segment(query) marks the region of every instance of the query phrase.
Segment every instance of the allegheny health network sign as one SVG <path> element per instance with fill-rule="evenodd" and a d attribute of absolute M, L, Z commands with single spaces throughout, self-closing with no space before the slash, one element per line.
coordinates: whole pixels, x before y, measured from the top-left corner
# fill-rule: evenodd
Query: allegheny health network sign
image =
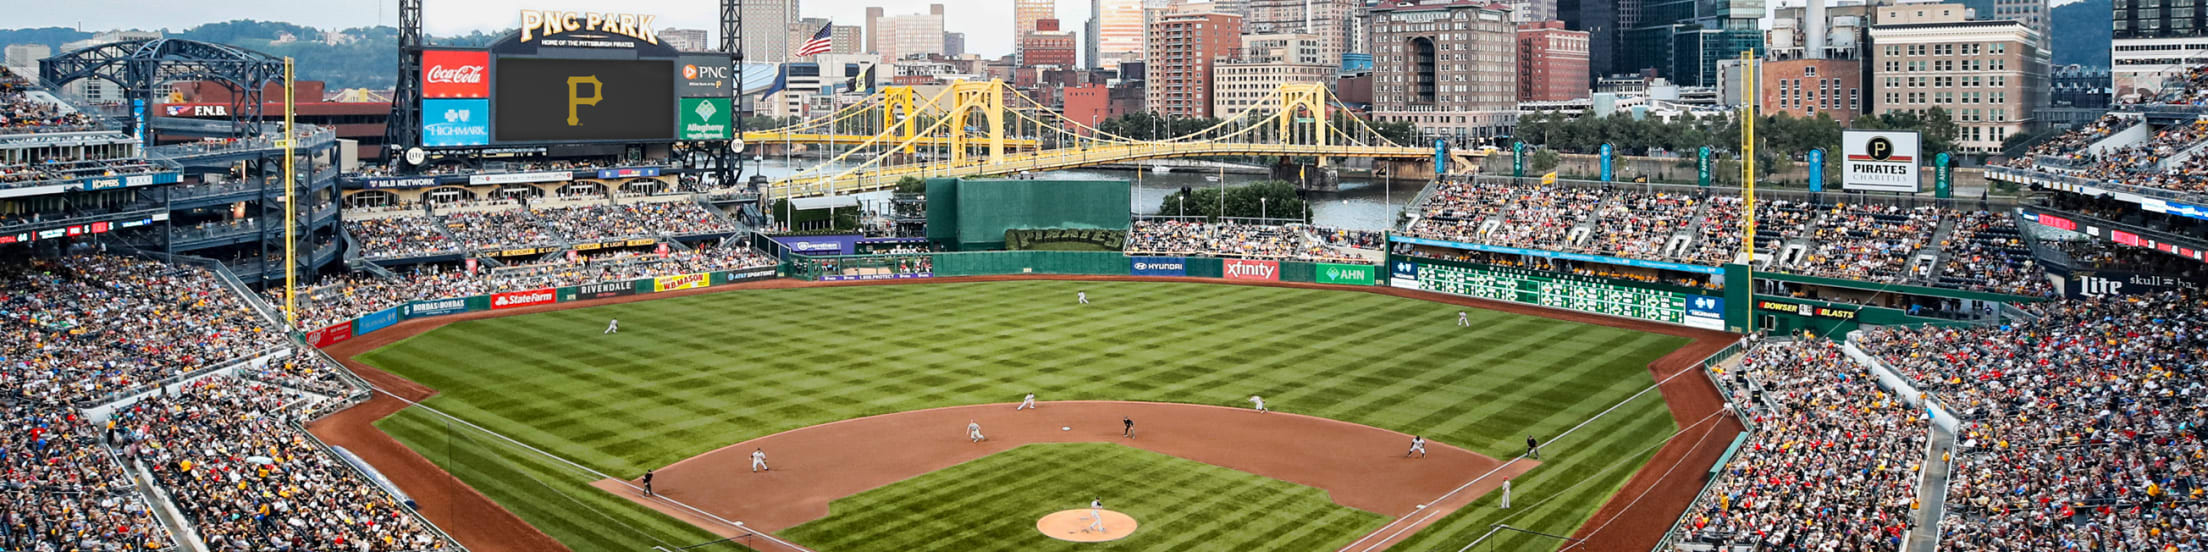
<path fill-rule="evenodd" d="M 731 101 L 727 98 L 682 98 L 680 101 L 678 138 L 684 140 L 727 140 L 731 138 Z"/>
<path fill-rule="evenodd" d="M 1916 131 L 1860 130 L 1845 130 L 1843 134 L 1843 155 L 1842 186 L 1844 190 L 1915 193 L 1919 192 L 1921 186 L 1919 177 L 1922 158 L 1919 135 Z"/>

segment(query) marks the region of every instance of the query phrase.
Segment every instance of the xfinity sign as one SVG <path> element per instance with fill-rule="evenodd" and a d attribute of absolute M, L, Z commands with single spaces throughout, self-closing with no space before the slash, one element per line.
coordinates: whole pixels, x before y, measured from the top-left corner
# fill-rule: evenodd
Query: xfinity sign
<path fill-rule="evenodd" d="M 1920 169 L 1922 162 L 1919 134 L 1914 131 L 1894 131 L 1846 130 L 1843 134 L 1843 152 L 1844 156 L 1842 182 L 1844 190 L 1915 193 L 1920 191 Z"/>

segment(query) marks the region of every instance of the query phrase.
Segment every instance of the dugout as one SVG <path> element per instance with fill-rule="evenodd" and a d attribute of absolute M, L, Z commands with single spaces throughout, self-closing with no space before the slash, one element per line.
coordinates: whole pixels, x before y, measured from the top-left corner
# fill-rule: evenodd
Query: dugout
<path fill-rule="evenodd" d="M 926 184 L 927 238 L 949 250 L 964 251 L 1004 249 L 1006 230 L 1061 229 L 1084 230 L 1126 230 L 1130 223 L 1130 185 L 1124 180 L 930 179 Z"/>

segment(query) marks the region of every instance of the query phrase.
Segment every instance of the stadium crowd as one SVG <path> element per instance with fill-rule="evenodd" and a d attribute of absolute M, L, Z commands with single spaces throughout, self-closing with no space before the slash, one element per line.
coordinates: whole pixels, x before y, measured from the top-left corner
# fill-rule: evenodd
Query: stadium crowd
<path fill-rule="evenodd" d="M 2174 291 L 2159 294 L 2059 301 L 2023 306 L 2035 319 L 1994 327 L 1900 329 L 1875 327 L 1858 333 L 1858 345 L 1956 412 L 1961 423 L 1942 536 L 1943 548 L 1971 551 L 2186 549 L 2208 538 L 2208 489 L 2194 475 L 2208 454 L 2199 437 L 2208 418 L 2208 393 L 2201 358 L 2208 358 L 2208 302 L 2195 293 Z"/>
<path fill-rule="evenodd" d="M 425 214 L 347 221 L 347 229 L 362 246 L 363 257 L 381 259 L 460 253 L 469 250 L 493 250 L 556 246 L 565 243 L 592 243 L 628 239 L 735 232 L 736 225 L 695 202 L 685 201 L 639 202 L 617 205 L 599 202 L 548 205 L 522 209 L 517 202 L 497 201 L 474 203 L 436 215 Z"/>
<path fill-rule="evenodd" d="M 279 337 L 265 330 L 253 312 L 206 271 L 117 256 L 79 255 L 62 260 L 27 259 L 0 266 L 0 327 L 6 328 L 0 346 L 0 400 L 76 406 L 111 399 L 159 380 L 246 358 L 276 346 Z"/>
<path fill-rule="evenodd" d="M 324 279 L 320 286 L 300 292 L 301 327 L 318 328 L 416 300 L 470 296 L 643 278 L 774 266 L 778 261 L 742 245 L 701 245 L 689 250 L 670 250 L 664 254 L 647 251 L 612 250 L 576 255 L 573 260 L 557 258 L 494 267 L 482 266 L 471 272 L 464 268 L 433 264 L 415 265 L 388 279 L 361 271 Z M 273 288 L 263 293 L 270 302 L 281 301 L 281 288 Z"/>
<path fill-rule="evenodd" d="M 38 87 L 9 68 L 0 67 L 0 134 L 13 134 L 60 131 L 87 130 L 96 122 L 87 115 L 55 103 L 33 99 L 29 93 Z"/>
<path fill-rule="evenodd" d="M 1756 438 L 1743 445 L 1719 475 L 1710 491 L 1683 513 L 1680 542 L 1728 546 L 1745 545 L 1755 550 L 1837 551 L 1895 550 L 1910 527 L 1929 425 L 1923 413 L 1890 392 L 1874 388 L 1870 374 L 1827 339 L 1762 342 L 1752 348 L 1736 369 L 1716 372 L 1714 377 L 1727 388 L 1732 405 L 1760 428 Z"/>
<path fill-rule="evenodd" d="M 1258 225 L 1229 222 L 1213 223 L 1194 220 L 1144 219 L 1131 223 L 1124 250 L 1129 254 L 1221 257 L 1326 262 L 1372 263 L 1363 256 L 1346 250 L 1367 245 L 1377 246 L 1377 239 L 1367 233 L 1318 228 L 1298 224 L 1280 225 Z"/>
<path fill-rule="evenodd" d="M 2148 138 L 2137 143 L 2095 152 L 2086 148 L 2092 144 L 2139 123 L 2138 115 L 2112 114 L 2035 146 L 2028 153 L 2005 161 L 2008 166 L 2019 168 L 2045 168 L 2061 173 L 2142 187 L 2192 193 L 2208 192 L 2208 161 L 2195 156 L 2173 165 L 2170 159 L 2208 141 L 2208 122 L 2197 120 L 2167 125 L 2154 129 Z M 2208 106 L 2208 67 L 2193 66 L 2177 79 L 2179 86 L 2167 86 L 2170 92 L 2133 104 L 2116 108 L 2117 112 L 2157 105 Z"/>
<path fill-rule="evenodd" d="M 0 419 L 10 430 L 0 433 L 0 500 L 9 506 L 0 510 L 0 550 L 16 551 L 67 550 L 157 550 L 171 547 L 171 534 L 150 515 L 149 502 L 136 491 L 128 474 L 115 457 L 102 450 L 102 431 L 71 408 L 20 402 L 0 411 Z"/>
<path fill-rule="evenodd" d="M 1740 249 L 1741 198 L 1731 196 L 1647 190 L 1631 186 L 1609 188 L 1544 186 L 1512 183 L 1509 179 L 1459 180 L 1438 183 L 1403 234 L 1428 239 L 1712 266 L 1734 261 Z M 2040 267 L 2029 261 L 2015 223 L 2007 216 L 1924 205 L 1914 207 L 1876 203 L 1821 204 L 1773 198 L 1756 203 L 1757 250 L 1767 270 L 1846 279 L 2005 292 L 2037 296 L 2051 292 Z M 1938 272 L 1929 264 L 1908 271 L 1919 251 L 1945 253 L 1954 265 Z M 1933 244 L 1936 231 L 1950 221 L 1956 232 L 1941 243 Z M 1789 241 L 1805 245 L 1799 255 L 1787 252 Z"/>
<path fill-rule="evenodd" d="M 359 243 L 366 258 L 398 258 L 465 253 L 465 246 L 438 229 L 434 220 L 427 217 L 395 217 L 391 218 L 345 218 L 346 231 Z"/>

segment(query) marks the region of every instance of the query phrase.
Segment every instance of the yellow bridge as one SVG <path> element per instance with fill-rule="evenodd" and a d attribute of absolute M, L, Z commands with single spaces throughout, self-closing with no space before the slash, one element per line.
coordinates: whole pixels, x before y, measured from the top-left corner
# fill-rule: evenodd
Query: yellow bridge
<path fill-rule="evenodd" d="M 1310 159 L 1324 167 L 1334 158 L 1431 159 L 1435 149 L 1395 143 L 1340 109 L 1328 88 L 1316 83 L 1283 85 L 1267 98 L 1201 129 L 1162 139 L 1133 139 L 1074 121 L 998 81 L 954 83 L 922 102 L 911 87 L 889 87 L 829 116 L 777 129 L 744 133 L 748 144 L 807 143 L 846 146 L 850 149 L 775 183 L 771 193 L 777 197 L 828 195 L 890 188 L 906 177 L 926 178 L 1007 175 L 1168 158 L 1215 157 L 1277 157 Z M 1477 161 L 1476 155 L 1452 151 L 1450 172 L 1468 172 Z"/>

